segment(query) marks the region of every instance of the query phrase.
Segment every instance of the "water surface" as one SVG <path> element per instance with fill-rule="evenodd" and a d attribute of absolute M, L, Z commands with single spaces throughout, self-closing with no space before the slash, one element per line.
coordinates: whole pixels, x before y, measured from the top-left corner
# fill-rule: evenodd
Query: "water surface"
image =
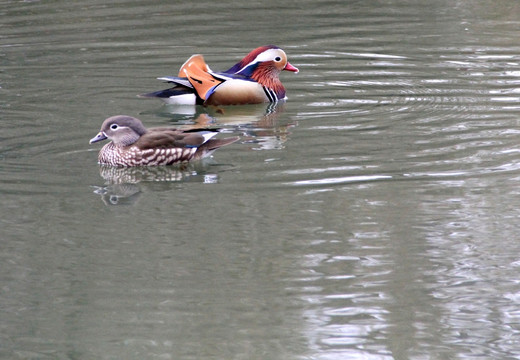
<path fill-rule="evenodd" d="M 0 111 L 2 115 L 0 153 L 0 229 L 0 359 L 20 359 L 512 359 L 520 356 L 519 220 L 519 159 L 520 8 L 515 1 L 289 1 L 172 3 L 122 0 L 113 2 L 1 2 L 0 7 Z M 213 69 L 226 69 L 255 47 L 271 43 L 283 47 L 300 74 L 283 73 L 289 99 L 285 104 L 211 108 L 177 108 L 135 96 L 164 86 L 156 77 L 175 74 L 182 63 L 194 53 L 202 53 Z M 96 165 L 98 146 L 88 144 L 106 117 L 117 114 L 137 116 L 148 126 L 214 126 L 241 137 L 240 142 L 217 151 L 212 159 L 187 166 L 149 169 L 116 169 Z"/>

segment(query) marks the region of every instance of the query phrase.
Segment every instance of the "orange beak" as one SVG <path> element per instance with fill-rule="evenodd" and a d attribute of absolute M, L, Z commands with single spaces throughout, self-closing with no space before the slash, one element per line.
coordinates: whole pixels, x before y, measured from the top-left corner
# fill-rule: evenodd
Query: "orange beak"
<path fill-rule="evenodd" d="M 284 69 L 282 70 L 285 70 L 297 73 L 299 72 L 299 69 L 294 66 L 288 62 L 287 63 Z"/>

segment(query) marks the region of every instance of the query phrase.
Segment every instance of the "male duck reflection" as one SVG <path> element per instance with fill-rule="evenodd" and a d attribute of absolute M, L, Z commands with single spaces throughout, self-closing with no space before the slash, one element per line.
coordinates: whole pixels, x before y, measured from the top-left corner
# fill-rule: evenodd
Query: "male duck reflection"
<path fill-rule="evenodd" d="M 139 119 L 124 115 L 118 115 L 106 119 L 102 124 L 100 132 L 90 140 L 90 144 L 107 139 L 112 140 L 99 151 L 98 160 L 100 164 L 129 167 L 136 166 L 168 165 L 200 159 L 210 155 L 219 148 L 237 141 L 239 137 L 232 137 L 220 139 L 212 139 L 219 131 L 204 129 L 181 130 L 167 127 L 152 128 L 146 129 Z"/>
<path fill-rule="evenodd" d="M 205 62 L 202 55 L 193 55 L 181 67 L 178 77 L 161 77 L 157 79 L 175 84 L 172 88 L 141 95 L 145 97 L 158 97 L 170 104 L 185 105 L 222 105 L 253 104 L 273 102 L 286 99 L 286 91 L 279 78 L 280 73 L 284 70 L 297 73 L 299 70 L 288 62 L 285 52 L 281 49 L 273 45 L 266 45 L 252 51 L 239 62 L 226 71 L 222 72 L 213 72 Z"/>

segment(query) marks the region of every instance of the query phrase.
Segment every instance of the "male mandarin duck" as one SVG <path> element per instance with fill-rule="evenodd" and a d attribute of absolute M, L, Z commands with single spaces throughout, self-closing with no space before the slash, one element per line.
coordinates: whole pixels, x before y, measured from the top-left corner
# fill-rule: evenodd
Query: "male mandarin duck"
<path fill-rule="evenodd" d="M 285 52 L 281 49 L 273 45 L 266 45 L 252 51 L 236 64 L 226 71 L 222 72 L 213 72 L 205 62 L 202 55 L 193 55 L 181 67 L 178 77 L 161 77 L 157 79 L 175 84 L 172 88 L 141 95 L 145 97 L 158 97 L 170 104 L 187 105 L 225 105 L 271 103 L 286 99 L 286 91 L 279 78 L 280 73 L 284 70 L 298 73 L 298 69 L 288 62 Z"/>
<path fill-rule="evenodd" d="M 232 137 L 220 139 L 212 139 L 219 131 L 203 129 L 181 130 L 168 127 L 149 128 L 147 130 L 139 119 L 124 115 L 117 115 L 106 119 L 102 124 L 100 132 L 90 140 L 90 144 L 107 139 L 112 140 L 100 150 L 97 161 L 101 164 L 126 167 L 139 166 L 167 165 L 201 159 L 210 155 L 217 149 L 237 141 L 239 137 Z"/>

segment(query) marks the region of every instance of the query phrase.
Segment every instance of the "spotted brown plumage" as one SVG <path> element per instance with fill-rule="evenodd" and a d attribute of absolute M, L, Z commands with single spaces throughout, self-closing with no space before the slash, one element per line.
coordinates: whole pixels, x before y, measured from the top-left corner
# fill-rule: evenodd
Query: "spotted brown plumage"
<path fill-rule="evenodd" d="M 288 62 L 286 53 L 278 47 L 273 45 L 267 45 L 255 49 L 228 70 L 223 72 L 213 72 L 205 62 L 203 56 L 199 54 L 191 56 L 182 66 L 177 77 L 168 76 L 158 78 L 175 85 L 168 89 L 141 95 L 145 97 L 158 97 L 171 104 L 192 105 L 196 104 L 209 105 L 222 105 L 253 104 L 269 102 L 274 103 L 286 99 L 286 91 L 278 76 L 283 70 L 298 73 L 298 69 Z"/>
<path fill-rule="evenodd" d="M 146 129 L 139 119 L 124 115 L 118 115 L 106 119 L 103 123 L 99 133 L 90 140 L 90 144 L 107 139 L 112 140 L 99 151 L 98 160 L 100 164 L 129 167 L 138 166 L 168 165 L 200 159 L 210 155 L 219 148 L 237 141 L 239 137 L 232 137 L 220 139 L 212 139 L 218 132 L 214 130 L 202 129 L 183 130 L 167 127 L 159 127 Z"/>

